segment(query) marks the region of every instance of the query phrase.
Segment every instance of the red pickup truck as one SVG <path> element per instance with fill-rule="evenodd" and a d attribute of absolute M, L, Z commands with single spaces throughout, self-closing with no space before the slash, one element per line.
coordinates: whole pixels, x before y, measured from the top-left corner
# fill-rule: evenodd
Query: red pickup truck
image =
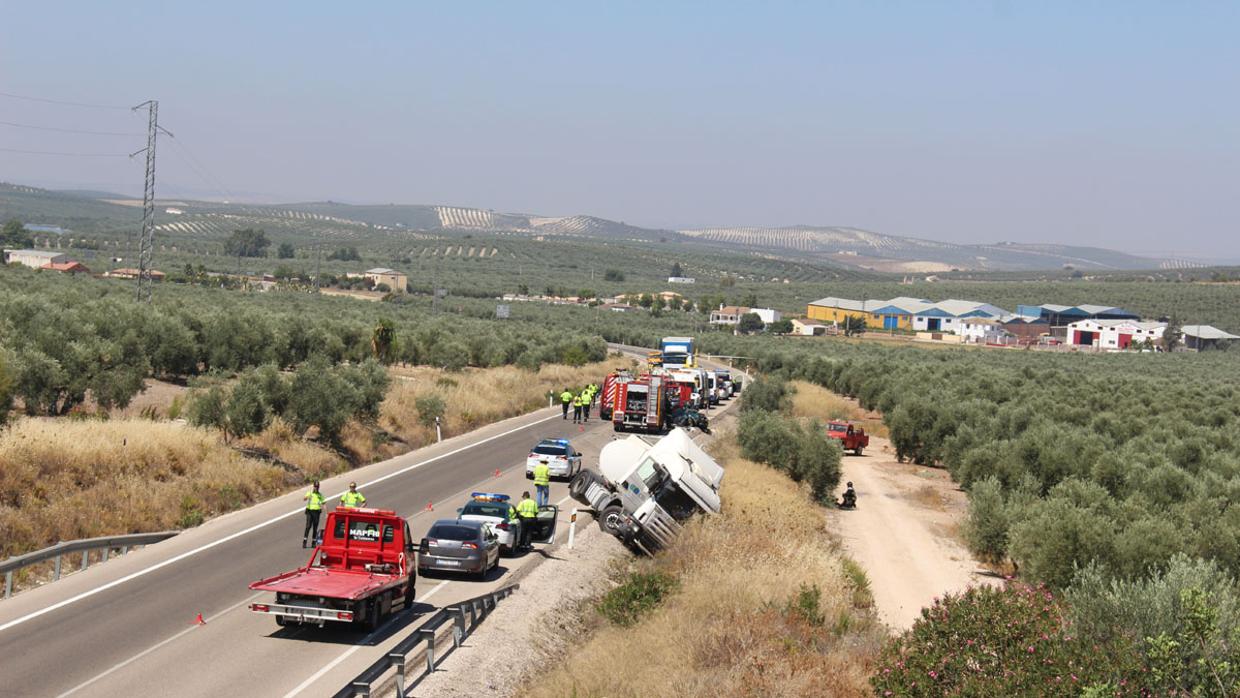
<path fill-rule="evenodd" d="M 849 422 L 833 420 L 828 425 L 828 436 L 840 440 L 842 449 L 853 451 L 855 455 L 861 456 L 865 447 L 869 445 L 869 438 L 862 427 L 856 426 Z"/>
<path fill-rule="evenodd" d="M 328 622 L 350 623 L 368 630 L 373 629 L 396 607 L 410 608 L 415 600 L 416 549 L 405 520 L 392 510 L 341 507 L 328 514 L 322 539 L 304 567 L 249 584 L 251 590 L 275 592 L 275 603 L 252 603 L 250 611 L 274 615 L 277 624 L 313 624 L 323 628 Z"/>

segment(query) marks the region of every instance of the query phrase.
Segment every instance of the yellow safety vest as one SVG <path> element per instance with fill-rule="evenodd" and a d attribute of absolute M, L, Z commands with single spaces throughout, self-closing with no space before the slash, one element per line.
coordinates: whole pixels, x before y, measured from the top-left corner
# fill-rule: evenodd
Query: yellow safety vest
<path fill-rule="evenodd" d="M 364 504 L 366 500 L 362 493 L 349 491 L 342 495 L 341 502 L 342 506 L 357 507 Z"/>
<path fill-rule="evenodd" d="M 574 406 L 580 407 L 585 405 L 586 403 L 584 394 L 579 394 L 574 398 L 573 402 Z"/>
<path fill-rule="evenodd" d="M 321 510 L 326 498 L 319 492 L 312 490 L 307 495 L 309 498 L 306 507 L 307 510 L 313 511 L 317 511 Z"/>
<path fill-rule="evenodd" d="M 573 396 L 571 392 L 566 391 L 562 393 L 561 392 L 560 397 L 562 403 L 569 403 L 573 400 Z"/>
<path fill-rule="evenodd" d="M 537 503 L 531 499 L 523 499 L 517 506 L 517 513 L 523 518 L 533 518 L 537 517 L 539 510 Z"/>
<path fill-rule="evenodd" d="M 535 485 L 549 485 L 550 477 L 549 466 L 542 463 L 540 463 L 533 468 L 533 480 Z"/>

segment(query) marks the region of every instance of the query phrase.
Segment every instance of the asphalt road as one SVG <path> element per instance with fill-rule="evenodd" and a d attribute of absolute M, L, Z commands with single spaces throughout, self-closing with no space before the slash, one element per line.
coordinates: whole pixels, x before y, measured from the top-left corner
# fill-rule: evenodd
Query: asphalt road
<path fill-rule="evenodd" d="M 271 617 L 248 612 L 247 604 L 262 596 L 247 589 L 249 582 L 306 564 L 310 551 L 300 548 L 303 521 L 301 491 L 217 518 L 171 539 L 0 602 L 0 696 L 319 696 L 332 694 L 402 637 L 401 631 L 432 610 L 508 583 L 512 573 L 549 555 L 572 555 L 563 545 L 571 502 L 565 482 L 552 482 L 551 501 L 562 505 L 557 544 L 516 558 L 505 558 L 486 582 L 449 577 L 418 578 L 418 607 L 396 615 L 371 635 L 339 629 L 278 628 Z M 528 450 L 541 438 L 570 438 L 583 455 L 585 467 L 596 467 L 600 448 L 617 435 L 596 418 L 583 428 L 561 419 L 559 407 L 517 417 L 323 482 L 323 491 L 336 502 L 350 480 L 356 480 L 372 506 L 394 509 L 408 517 L 413 534 L 420 538 L 435 519 L 452 516 L 471 490 L 484 489 L 518 495 L 533 486 L 523 475 Z M 192 623 L 201 612 L 207 624 Z M 577 525 L 593 525 L 587 517 Z"/>

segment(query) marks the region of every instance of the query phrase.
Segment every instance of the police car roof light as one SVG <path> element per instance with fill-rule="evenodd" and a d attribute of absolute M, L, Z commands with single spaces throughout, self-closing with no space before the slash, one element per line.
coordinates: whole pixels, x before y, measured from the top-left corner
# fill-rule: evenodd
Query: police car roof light
<path fill-rule="evenodd" d="M 510 501 L 511 497 L 506 494 L 479 492 L 472 492 L 470 495 L 472 499 L 479 501 L 504 502 Z"/>

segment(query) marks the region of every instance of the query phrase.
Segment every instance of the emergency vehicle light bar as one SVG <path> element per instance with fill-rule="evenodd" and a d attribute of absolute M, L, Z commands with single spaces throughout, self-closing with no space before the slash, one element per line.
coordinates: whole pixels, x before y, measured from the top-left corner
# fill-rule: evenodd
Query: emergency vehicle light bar
<path fill-rule="evenodd" d="M 509 495 L 496 493 L 476 492 L 472 492 L 470 496 L 476 501 L 501 502 L 509 502 L 511 498 Z"/>

